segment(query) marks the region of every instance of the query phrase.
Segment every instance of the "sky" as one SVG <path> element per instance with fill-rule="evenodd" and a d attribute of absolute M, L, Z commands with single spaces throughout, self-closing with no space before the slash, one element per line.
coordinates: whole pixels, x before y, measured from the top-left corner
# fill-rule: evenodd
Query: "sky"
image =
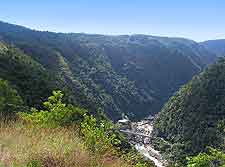
<path fill-rule="evenodd" d="M 25 26 L 33 29 L 46 31 L 61 32 L 88 33 L 113 35 L 126 34 L 142 34 L 175 37 L 182 37 L 200 41 L 225 38 L 225 0 L 1 0 L 0 9 L 0 20 L 6 22 Z"/>

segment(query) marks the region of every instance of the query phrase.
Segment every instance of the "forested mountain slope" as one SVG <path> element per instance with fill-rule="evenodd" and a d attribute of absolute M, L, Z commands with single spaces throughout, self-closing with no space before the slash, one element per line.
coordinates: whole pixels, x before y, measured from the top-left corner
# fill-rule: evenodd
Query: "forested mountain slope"
<path fill-rule="evenodd" d="M 200 152 L 205 151 L 207 146 L 209 146 L 220 149 L 224 149 L 224 141 L 225 133 L 224 135 L 225 123 L 225 109 L 224 105 L 225 95 L 225 60 L 221 59 L 218 63 L 213 65 L 209 67 L 203 72 L 199 75 L 193 78 L 189 83 L 184 86 L 177 92 L 175 96 L 171 97 L 167 104 L 163 108 L 156 119 L 154 125 L 154 132 L 156 137 L 165 140 L 160 144 L 165 143 L 160 147 L 176 160 L 185 160 L 184 157 L 199 153 Z"/>
<path fill-rule="evenodd" d="M 10 82 L 15 87 L 25 103 L 26 104 L 30 106 L 36 106 L 36 107 L 41 104 L 43 100 L 44 100 L 50 95 L 52 90 L 57 89 L 57 85 L 58 85 L 56 78 L 52 77 L 44 67 L 40 64 L 35 61 L 30 57 L 26 55 L 18 49 L 15 48 L 1 42 L 0 43 L 0 78 L 1 78 Z"/>
<path fill-rule="evenodd" d="M 217 54 L 215 55 L 222 57 L 220 56 L 225 56 L 225 39 L 222 39 L 218 40 L 211 40 L 200 43 L 202 45 L 206 48 L 213 53 Z"/>
<path fill-rule="evenodd" d="M 84 34 L 69 34 L 45 32 L 34 31 L 23 27 L 0 22 L 0 39 L 5 42 L 18 48 L 35 61 L 53 76 L 62 80 L 64 85 L 70 89 L 74 94 L 78 94 L 85 99 L 78 102 L 84 105 L 89 103 L 104 109 L 108 116 L 113 119 L 119 119 L 124 112 L 131 117 L 138 119 L 158 112 L 171 95 L 182 85 L 189 81 L 194 75 L 199 73 L 206 65 L 216 61 L 216 56 L 205 49 L 202 45 L 190 40 L 178 38 L 169 38 L 139 35 L 126 36 L 128 35 L 118 36 L 90 35 Z"/>
<path fill-rule="evenodd" d="M 24 105 L 24 103 L 22 99 L 19 95 L 17 91 L 10 85 L 9 84 L 7 81 L 3 80 L 0 77 L 0 122 L 6 118 L 9 117 L 13 116 L 15 112 L 20 111 L 26 107 L 22 106 Z"/>

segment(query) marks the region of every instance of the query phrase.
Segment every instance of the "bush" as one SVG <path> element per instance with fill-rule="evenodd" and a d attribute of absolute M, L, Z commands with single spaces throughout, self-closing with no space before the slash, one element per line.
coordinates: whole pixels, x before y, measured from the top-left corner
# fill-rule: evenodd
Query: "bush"
<path fill-rule="evenodd" d="M 186 158 L 188 159 L 188 163 L 187 167 L 225 167 L 225 155 L 224 153 L 219 151 L 215 149 L 209 148 L 208 153 L 201 153 L 196 156 L 190 158 Z"/>
<path fill-rule="evenodd" d="M 42 126 L 53 127 L 69 125 L 76 122 L 77 123 L 83 119 L 83 116 L 87 111 L 78 107 L 75 107 L 71 105 L 67 105 L 62 102 L 63 95 L 61 91 L 53 91 L 53 95 L 48 98 L 48 101 L 44 102 L 43 105 L 46 109 L 47 110 L 38 110 L 33 108 L 31 111 L 33 112 L 31 113 L 19 113 L 20 118 L 26 122 L 30 122 L 34 124 Z"/>
<path fill-rule="evenodd" d="M 98 152 L 102 153 L 106 151 L 107 150 L 112 149 L 113 145 L 114 144 L 118 144 L 120 141 L 116 139 L 116 135 L 110 132 L 113 128 L 113 124 L 106 120 L 102 120 L 98 125 L 97 119 L 92 116 L 85 115 L 84 118 L 83 122 L 81 124 L 81 131 L 84 137 L 85 142 L 88 147 L 94 152 Z"/>
<path fill-rule="evenodd" d="M 147 164 L 139 154 L 131 148 L 129 147 L 127 152 L 125 153 L 123 148 L 122 150 L 119 146 L 124 144 L 122 138 L 112 122 L 105 118 L 100 114 L 95 116 L 91 115 L 84 109 L 70 105 L 67 105 L 62 102 L 63 95 L 61 91 L 53 91 L 53 95 L 48 98 L 48 101 L 44 102 L 43 105 L 47 110 L 42 110 L 32 109 L 32 113 L 18 113 L 19 117 L 26 123 L 31 123 L 28 125 L 38 125 L 39 129 L 45 128 L 52 129 L 57 128 L 61 126 L 67 126 L 77 125 L 82 136 L 83 142 L 90 152 L 95 159 L 99 159 L 107 162 L 99 162 L 96 160 L 94 160 L 95 164 L 91 165 L 94 166 L 100 163 L 112 163 L 124 161 L 128 162 L 128 164 L 123 166 L 134 166 L 139 167 L 152 166 L 152 164 L 146 165 Z M 44 159 L 38 158 L 43 163 L 51 164 L 54 163 L 60 163 L 63 161 L 56 159 L 51 159 L 58 157 L 51 156 Z M 32 160 L 29 165 L 37 166 L 38 161 Z"/>

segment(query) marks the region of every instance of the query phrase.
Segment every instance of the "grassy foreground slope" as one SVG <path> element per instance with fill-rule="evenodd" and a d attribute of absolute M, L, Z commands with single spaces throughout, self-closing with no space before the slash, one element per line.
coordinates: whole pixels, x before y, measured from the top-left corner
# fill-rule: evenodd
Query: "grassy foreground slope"
<path fill-rule="evenodd" d="M 126 140 L 118 131 L 111 121 L 110 121 L 100 114 L 94 116 L 86 110 L 79 107 L 63 103 L 63 94 L 59 91 L 54 91 L 52 96 L 48 97 L 48 101 L 43 102 L 43 105 L 40 110 L 35 108 L 30 109 L 23 101 L 14 87 L 7 81 L 1 79 L 0 82 L 0 166 L 15 167 L 115 167 L 119 166 L 124 167 L 150 167 L 154 166 L 151 162 L 144 160 Z"/>
<path fill-rule="evenodd" d="M 128 163 L 124 160 L 113 155 L 109 152 L 104 153 L 104 155 L 98 154 L 92 154 L 85 146 L 85 144 L 79 136 L 79 133 L 73 129 L 63 128 L 36 128 L 27 126 L 14 122 L 7 125 L 3 123 L 0 124 L 0 148 L 1 146 L 0 155 L 0 165 L 12 167 L 13 166 L 23 167 L 27 166 L 34 167 L 42 166 L 47 167 L 131 167 L 132 165 Z"/>

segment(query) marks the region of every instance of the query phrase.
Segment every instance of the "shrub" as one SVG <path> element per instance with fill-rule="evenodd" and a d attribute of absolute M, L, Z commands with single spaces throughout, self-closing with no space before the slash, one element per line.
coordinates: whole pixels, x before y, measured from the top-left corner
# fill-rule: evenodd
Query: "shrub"
<path fill-rule="evenodd" d="M 224 153 L 219 151 L 215 149 L 209 148 L 208 153 L 201 153 L 196 156 L 190 158 L 186 158 L 188 159 L 188 163 L 187 167 L 225 167 L 225 155 Z"/>
<path fill-rule="evenodd" d="M 53 91 L 53 95 L 48 98 L 48 101 L 44 102 L 43 105 L 46 109 L 47 110 L 38 110 L 33 108 L 31 113 L 19 113 L 20 118 L 26 122 L 30 122 L 41 126 L 54 127 L 61 126 L 70 125 L 75 122 L 77 123 L 82 120 L 83 116 L 87 111 L 84 109 L 70 105 L 67 105 L 62 102 L 63 95 L 61 91 Z"/>
<path fill-rule="evenodd" d="M 75 126 L 79 127 L 79 131 L 82 135 L 83 143 L 90 153 L 91 160 L 86 160 L 89 166 L 115 166 L 121 164 L 118 166 L 132 166 L 139 167 L 152 166 L 152 164 L 148 165 L 144 165 L 146 164 L 137 152 L 133 152 L 133 149 L 129 147 L 128 151 L 124 153 L 124 149 L 120 149 L 120 145 L 124 144 L 121 137 L 118 133 L 113 123 L 101 115 L 91 115 L 84 109 L 70 105 L 67 105 L 62 102 L 63 96 L 62 91 L 53 91 L 53 95 L 48 98 L 48 101 L 44 102 L 43 105 L 47 110 L 42 110 L 32 109 L 30 113 L 19 113 L 18 115 L 25 123 L 29 123 L 33 129 L 41 129 L 46 128 L 50 130 L 52 129 L 68 126 L 67 129 L 71 126 Z M 34 157 L 37 159 L 31 159 L 28 165 L 38 167 L 40 161 L 45 166 L 62 166 L 63 161 L 69 162 L 68 158 L 75 156 L 80 157 L 81 156 L 73 155 L 69 154 L 67 158 L 61 157 L 56 156 L 54 151 L 52 152 L 55 154 L 39 155 Z M 124 164 L 123 165 L 123 161 L 129 162 Z M 87 164 L 79 166 L 87 166 Z M 123 156 L 120 154 L 126 154 Z"/>
<path fill-rule="evenodd" d="M 112 149 L 113 145 L 119 143 L 120 141 L 116 139 L 116 135 L 110 132 L 113 128 L 113 124 L 106 120 L 102 120 L 98 125 L 96 118 L 95 118 L 92 116 L 85 115 L 84 118 L 83 122 L 81 124 L 81 131 L 84 137 L 85 142 L 88 147 L 94 152 L 98 152 L 102 153 L 110 149 Z"/>

